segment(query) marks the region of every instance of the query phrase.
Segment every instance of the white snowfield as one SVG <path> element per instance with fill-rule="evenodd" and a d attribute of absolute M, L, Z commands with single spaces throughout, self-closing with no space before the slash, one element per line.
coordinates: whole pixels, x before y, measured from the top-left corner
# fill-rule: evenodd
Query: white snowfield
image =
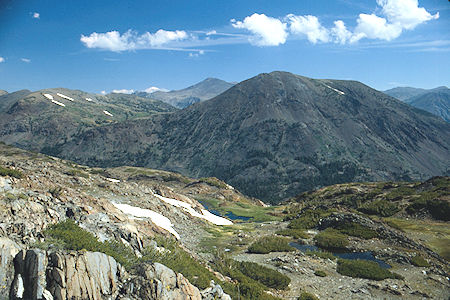
<path fill-rule="evenodd" d="M 109 112 L 105 110 L 103 110 L 103 112 L 104 114 L 112 117 L 113 115 Z"/>
<path fill-rule="evenodd" d="M 345 95 L 345 93 L 328 85 L 326 84 L 324 84 L 325 86 L 329 88 L 342 95 Z"/>
<path fill-rule="evenodd" d="M 94 101 L 93 100 L 93 99 L 86 97 L 85 99 L 90 102 Z"/>
<path fill-rule="evenodd" d="M 45 93 L 45 94 L 42 95 L 45 96 L 47 99 L 52 100 L 54 99 L 52 95 L 50 94 Z"/>
<path fill-rule="evenodd" d="M 114 183 L 120 183 L 120 180 L 111 178 L 106 178 L 106 180 Z"/>
<path fill-rule="evenodd" d="M 178 239 L 180 239 L 180 235 L 174 230 L 173 225 L 170 220 L 166 217 L 158 213 L 148 209 L 144 209 L 126 204 L 122 204 L 111 202 L 114 206 L 126 214 L 130 215 L 139 219 L 150 218 L 151 222 L 160 227 L 166 230 L 172 234 Z"/>
<path fill-rule="evenodd" d="M 60 106 L 65 107 L 65 104 L 64 104 L 60 102 L 55 100 L 51 100 L 52 102 L 53 103 L 54 103 Z"/>
<path fill-rule="evenodd" d="M 193 209 L 191 205 L 185 202 L 170 198 L 165 197 L 160 195 L 154 194 L 154 196 L 163 201 L 173 206 L 182 208 L 192 216 L 204 219 L 216 225 L 232 225 L 233 223 L 229 220 L 211 213 L 207 210 L 205 209 L 201 209 L 201 214 L 195 210 Z"/>
<path fill-rule="evenodd" d="M 72 101 L 74 101 L 74 99 L 70 97 L 60 93 L 57 93 L 58 96 L 65 99 Z"/>

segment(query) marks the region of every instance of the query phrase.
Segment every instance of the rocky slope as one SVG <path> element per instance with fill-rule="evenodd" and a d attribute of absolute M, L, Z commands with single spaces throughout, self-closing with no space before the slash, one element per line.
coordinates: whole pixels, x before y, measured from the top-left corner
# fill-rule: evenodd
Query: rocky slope
<path fill-rule="evenodd" d="M 0 299 L 122 299 L 229 299 L 228 293 L 239 299 L 291 299 L 307 292 L 321 298 L 382 299 L 421 299 L 425 297 L 436 299 L 447 299 L 450 292 L 448 280 L 448 262 L 422 242 L 438 227 L 429 222 L 424 235 L 418 236 L 390 227 L 386 220 L 355 212 L 342 198 L 351 194 L 339 191 L 354 189 L 354 195 L 366 199 L 374 195 L 372 185 L 380 189 L 377 199 L 389 196 L 399 188 L 405 198 L 394 200 L 405 204 L 431 193 L 438 199 L 448 201 L 448 178 L 439 178 L 423 183 L 414 184 L 407 191 L 401 183 L 384 183 L 384 189 L 376 184 L 354 184 L 334 186 L 304 195 L 283 206 L 266 208 L 259 200 L 247 198 L 232 187 L 215 178 L 192 179 L 172 172 L 124 166 L 106 169 L 93 168 L 0 144 L 0 295 Z M 299 218 L 306 220 L 310 215 L 306 210 L 312 207 L 322 210 L 315 201 L 319 197 L 324 198 L 323 205 L 334 209 L 326 212 L 299 237 L 287 237 L 290 241 L 312 245 L 317 242 L 314 237 L 327 230 L 347 223 L 356 224 L 379 234 L 368 239 L 349 235 L 346 251 L 369 251 L 392 266 L 391 270 L 405 278 L 377 280 L 356 278 L 343 275 L 337 271 L 338 261 L 309 254 L 301 251 L 273 252 L 262 254 L 250 253 L 251 244 L 260 238 L 292 234 L 282 230 Z M 212 217 L 198 201 L 203 201 L 220 212 L 230 210 L 237 214 L 232 222 L 223 218 Z M 425 208 L 419 208 L 416 214 L 408 214 L 409 222 L 414 222 L 415 218 L 431 217 Z M 419 254 L 425 257 L 428 267 L 412 266 L 413 258 Z M 250 217 L 242 221 L 237 219 L 242 211 Z M 318 270 L 325 271 L 326 277 L 314 275 Z M 275 285 L 281 279 L 286 280 L 282 287 Z M 398 212 L 396 216 L 405 220 L 402 216 L 407 210 Z M 438 225 L 448 230 L 448 221 Z M 449 230 L 444 237 L 448 241 Z"/>
<path fill-rule="evenodd" d="M 268 74 L 262 74 L 238 84 L 211 100 L 196 104 L 175 113 L 160 115 L 144 120 L 130 121 L 89 130 L 59 146 L 55 154 L 91 165 L 114 166 L 125 164 L 172 170 L 191 176 L 215 176 L 231 184 L 248 195 L 273 203 L 315 187 L 344 182 L 369 180 L 422 179 L 448 172 L 450 157 L 450 125 L 434 116 L 416 109 L 358 82 L 350 81 L 312 79 L 284 72 L 275 72 Z"/>
<path fill-rule="evenodd" d="M 36 151 L 52 153 L 53 146 L 64 142 L 87 129 L 117 122 L 145 117 L 157 113 L 171 112 L 176 109 L 160 101 L 130 95 L 118 94 L 110 94 L 106 96 L 91 94 L 80 91 L 59 88 L 57 89 L 49 89 L 32 92 L 24 90 L 0 96 L 0 133 L 2 141 L 18 146 Z"/>
<path fill-rule="evenodd" d="M 142 92 L 136 94 L 143 97 L 148 97 L 154 99 L 160 100 L 178 108 L 184 108 L 188 106 L 198 102 L 207 100 L 212 98 L 231 88 L 234 84 L 215 78 L 208 78 L 192 86 L 180 90 L 168 91 L 170 92 L 157 91 L 149 94 Z"/>

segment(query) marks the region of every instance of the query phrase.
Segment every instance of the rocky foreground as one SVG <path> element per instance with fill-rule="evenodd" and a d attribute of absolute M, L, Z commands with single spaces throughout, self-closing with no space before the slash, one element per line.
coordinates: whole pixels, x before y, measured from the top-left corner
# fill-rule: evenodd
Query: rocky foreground
<path fill-rule="evenodd" d="M 171 172 L 129 167 L 106 169 L 85 167 L 67 161 L 6 146 L 0 144 L 0 299 L 293 299 L 448 299 L 450 293 L 448 256 L 445 247 L 450 235 L 448 222 L 434 219 L 426 206 L 417 206 L 424 195 L 434 195 L 432 201 L 448 201 L 448 178 L 408 185 L 416 194 L 401 186 L 407 197 L 401 196 L 392 184 L 379 188 L 377 184 L 361 184 L 333 186 L 299 196 L 283 206 L 267 207 L 258 200 L 247 198 L 232 187 L 214 178 L 191 179 Z M 357 278 L 354 274 L 344 275 L 338 266 L 343 262 L 325 251 L 302 252 L 288 246 L 292 242 L 303 245 L 320 246 L 322 236 L 333 237 L 325 242 L 330 243 L 336 239 L 347 252 L 369 252 L 392 267 L 384 279 Z M 388 218 L 359 212 L 385 200 L 395 191 L 398 210 L 384 210 L 394 213 Z M 254 246 L 266 239 L 281 240 L 281 244 L 268 250 Z M 357 200 L 359 206 L 345 206 L 349 194 Z M 232 216 L 233 220 L 210 214 L 199 201 L 217 214 Z M 411 231 L 420 225 L 427 230 Z M 411 204 L 416 215 L 409 215 Z M 417 256 L 424 259 L 416 263 Z"/>

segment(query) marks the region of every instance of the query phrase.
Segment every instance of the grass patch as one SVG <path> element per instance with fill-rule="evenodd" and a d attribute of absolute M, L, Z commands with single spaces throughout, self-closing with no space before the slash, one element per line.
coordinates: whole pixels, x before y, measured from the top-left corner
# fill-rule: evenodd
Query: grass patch
<path fill-rule="evenodd" d="M 397 279 L 404 279 L 401 275 L 394 273 L 382 268 L 375 262 L 363 260 L 354 260 L 338 259 L 337 263 L 337 267 L 336 271 L 341 274 L 347 276 L 357 278 L 362 278 L 380 281 L 388 278 Z"/>
<path fill-rule="evenodd" d="M 411 259 L 411 263 L 415 266 L 420 267 L 429 267 L 430 265 L 426 259 L 420 255 L 416 255 Z"/>
<path fill-rule="evenodd" d="M 357 223 L 351 223 L 349 222 L 344 224 L 340 224 L 336 229 L 340 232 L 344 234 L 348 235 L 365 239 L 370 239 L 378 237 L 378 236 L 377 232 L 362 225 Z"/>
<path fill-rule="evenodd" d="M 205 178 L 200 178 L 199 181 L 218 188 L 221 189 L 227 189 L 228 187 L 224 182 L 215 177 L 203 177 Z"/>
<path fill-rule="evenodd" d="M 415 200 L 405 209 L 408 213 L 413 215 L 420 212 L 421 210 L 425 210 L 429 212 L 435 219 L 446 221 L 450 221 L 450 202 L 446 200 L 442 199 L 434 199 L 436 198 L 429 199 L 425 199 L 422 197 Z"/>
<path fill-rule="evenodd" d="M 276 234 L 284 236 L 288 236 L 293 238 L 296 239 L 302 238 L 303 239 L 308 239 L 309 237 L 309 236 L 304 230 L 300 229 L 295 229 L 287 228 L 289 229 L 278 230 L 276 233 Z"/>
<path fill-rule="evenodd" d="M 289 245 L 289 239 L 281 237 L 273 236 L 267 236 L 263 237 L 256 241 L 248 247 L 248 252 L 251 253 L 266 254 L 272 252 L 283 252 L 294 251 L 295 249 Z"/>
<path fill-rule="evenodd" d="M 325 272 L 322 270 L 316 270 L 314 274 L 319 277 L 325 277 L 327 276 L 326 272 Z"/>
<path fill-rule="evenodd" d="M 298 300 L 319 300 L 319 298 L 312 294 L 307 292 L 302 292 L 298 298 Z"/>
<path fill-rule="evenodd" d="M 71 176 L 78 177 L 89 178 L 89 175 L 86 173 L 80 170 L 75 169 L 71 169 L 67 171 L 66 170 L 65 174 Z"/>
<path fill-rule="evenodd" d="M 237 262 L 237 268 L 245 275 L 261 283 L 269 288 L 279 289 L 283 290 L 287 288 L 290 282 L 291 281 L 289 277 L 277 271 L 260 265 L 256 263 L 250 262 Z"/>
<path fill-rule="evenodd" d="M 288 228 L 295 229 L 311 229 L 316 227 L 317 226 L 320 219 L 329 215 L 331 213 L 329 212 L 324 210 L 318 209 L 312 210 L 314 209 L 308 209 L 303 212 L 299 217 L 293 220 L 289 223 Z"/>
<path fill-rule="evenodd" d="M 64 220 L 65 221 L 52 225 L 44 231 L 44 236 L 47 238 L 51 238 L 58 241 L 58 245 L 64 249 L 73 250 L 85 250 L 95 252 L 101 252 L 113 257 L 118 262 L 126 268 L 130 268 L 138 260 L 132 249 L 116 241 L 109 241 L 101 242 L 91 233 L 81 228 L 71 219 Z"/>
<path fill-rule="evenodd" d="M 317 246 L 321 248 L 330 249 L 344 249 L 348 246 L 349 242 L 346 235 L 343 234 L 336 230 L 331 228 L 327 228 L 327 229 L 321 232 L 314 237 Z"/>
<path fill-rule="evenodd" d="M 20 179 L 21 178 L 23 178 L 23 173 L 17 170 L 13 169 L 7 168 L 0 166 L 0 176 L 8 176 Z"/>
<path fill-rule="evenodd" d="M 376 215 L 384 217 L 388 217 L 391 216 L 400 211 L 398 207 L 398 203 L 393 203 L 383 199 L 382 200 L 378 200 L 368 203 L 363 204 L 362 206 L 358 208 L 358 211 L 371 215 Z"/>

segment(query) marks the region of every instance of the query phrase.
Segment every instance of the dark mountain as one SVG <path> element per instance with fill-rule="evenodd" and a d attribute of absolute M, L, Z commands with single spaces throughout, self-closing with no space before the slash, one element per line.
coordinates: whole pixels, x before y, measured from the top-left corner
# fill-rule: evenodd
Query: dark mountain
<path fill-rule="evenodd" d="M 202 101 L 210 99 L 218 95 L 227 90 L 235 84 L 218 79 L 214 78 L 208 78 L 203 81 L 194 85 L 184 89 L 166 92 L 160 91 L 155 92 L 150 94 L 143 92 L 138 93 L 139 96 L 144 96 L 163 101 L 172 105 L 179 108 L 184 108 L 192 104 Z"/>
<path fill-rule="evenodd" d="M 57 155 L 88 164 L 103 166 L 134 165 L 165 169 L 196 177 L 215 176 L 237 187 L 245 193 L 273 203 L 312 188 L 342 182 L 373 180 L 411 180 L 447 173 L 450 167 L 450 125 L 430 114 L 414 108 L 358 82 L 352 81 L 312 79 L 283 72 L 274 72 L 269 74 L 262 74 L 238 84 L 211 100 L 195 104 L 183 110 L 140 120 L 133 120 L 87 130 L 57 147 Z"/>
<path fill-rule="evenodd" d="M 79 91 L 59 88 L 31 92 L 24 90 L 0 96 L 0 131 L 1 141 L 28 149 L 51 153 L 54 145 L 63 143 L 87 129 L 117 122 L 145 117 L 157 113 L 177 110 L 169 105 L 160 101 L 137 97 L 132 95 L 114 94 L 103 96 Z"/>
<path fill-rule="evenodd" d="M 443 86 L 428 90 L 406 87 L 400 87 L 385 91 L 385 93 L 396 98 L 405 102 L 415 107 L 422 109 L 440 117 L 444 119 L 445 121 L 450 122 L 450 89 L 444 86 Z"/>
<path fill-rule="evenodd" d="M 408 103 L 407 99 L 408 99 L 412 97 L 417 96 L 428 91 L 425 89 L 409 87 L 397 87 L 384 91 L 386 94 L 403 101 Z"/>

